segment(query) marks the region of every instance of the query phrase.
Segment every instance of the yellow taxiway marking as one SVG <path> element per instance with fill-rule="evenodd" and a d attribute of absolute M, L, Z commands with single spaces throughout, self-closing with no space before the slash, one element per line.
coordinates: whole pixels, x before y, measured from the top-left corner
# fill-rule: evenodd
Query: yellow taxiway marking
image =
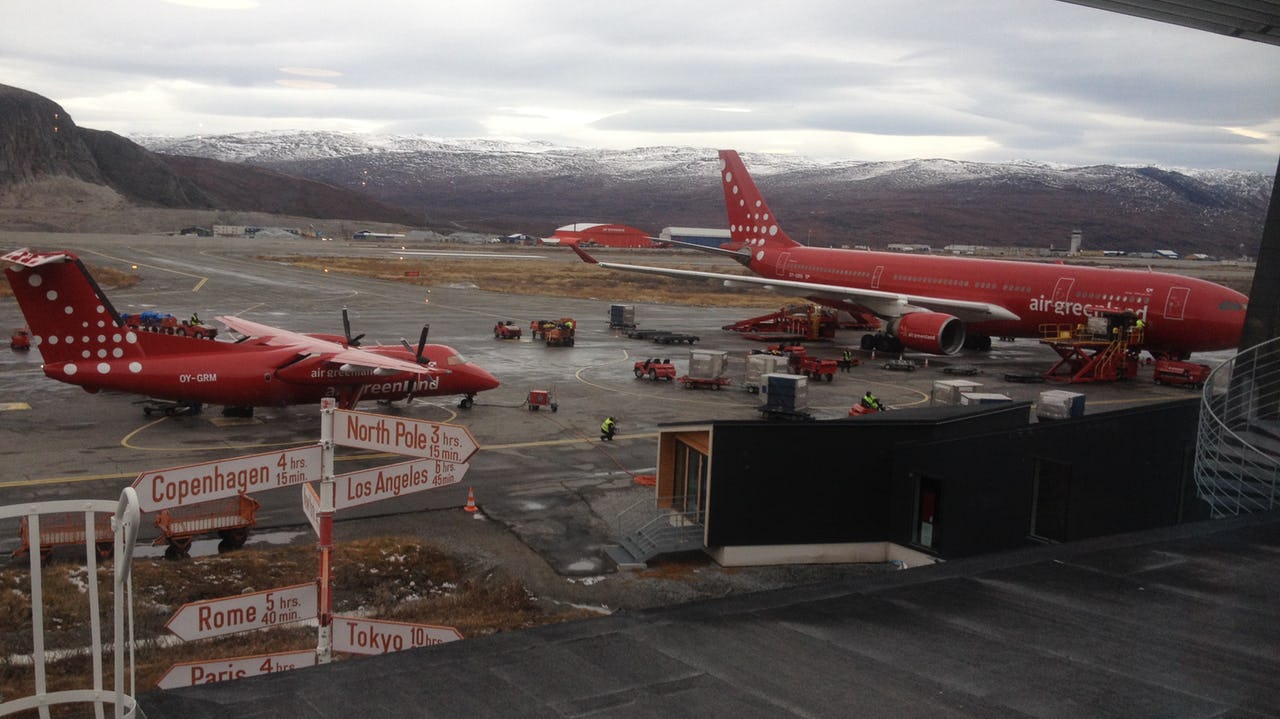
<path fill-rule="evenodd" d="M 11 411 L 30 410 L 31 408 L 29 404 L 25 402 L 5 402 L 0 404 L 0 411 Z"/>
<path fill-rule="evenodd" d="M 145 267 L 186 277 L 192 278 L 198 281 L 191 291 L 196 293 L 208 281 L 208 277 L 182 271 L 171 268 L 140 262 L 136 262 L 95 250 L 89 250 L 87 251 L 102 257 L 124 263 L 127 263 L 135 267 Z"/>

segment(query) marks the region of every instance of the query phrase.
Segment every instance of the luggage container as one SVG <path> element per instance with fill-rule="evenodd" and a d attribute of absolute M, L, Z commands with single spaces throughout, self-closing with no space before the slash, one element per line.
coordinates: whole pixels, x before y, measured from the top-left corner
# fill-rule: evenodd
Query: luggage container
<path fill-rule="evenodd" d="M 930 401 L 930 405 L 960 405 L 962 393 L 977 391 L 983 384 L 969 380 L 954 379 L 950 380 L 934 380 Z"/>
<path fill-rule="evenodd" d="M 762 391 L 765 401 L 758 409 L 768 418 L 809 418 L 807 388 L 808 378 L 802 375 L 779 373 L 771 373 L 764 376 Z"/>
<path fill-rule="evenodd" d="M 960 405 L 965 406 L 1000 404 L 1012 402 L 1012 398 L 1006 395 L 997 393 L 963 392 L 960 398 Z"/>
<path fill-rule="evenodd" d="M 633 305 L 625 305 L 615 304 L 610 306 L 610 328 L 621 329 L 629 329 L 636 327 L 635 318 L 635 309 Z"/>
<path fill-rule="evenodd" d="M 1066 419 L 1084 416 L 1085 406 L 1085 395 L 1078 393 L 1059 390 L 1049 390 L 1041 393 L 1036 404 L 1036 415 L 1038 419 Z"/>
<path fill-rule="evenodd" d="M 721 377 L 724 373 L 727 363 L 727 352 L 708 350 L 695 350 L 690 352 L 690 364 L 688 376 L 697 379 L 712 379 Z"/>
<path fill-rule="evenodd" d="M 781 355 L 763 353 L 747 354 L 746 363 L 746 372 L 744 385 L 749 393 L 760 393 L 763 389 L 764 377 L 769 374 L 776 373 L 787 367 L 788 358 Z"/>

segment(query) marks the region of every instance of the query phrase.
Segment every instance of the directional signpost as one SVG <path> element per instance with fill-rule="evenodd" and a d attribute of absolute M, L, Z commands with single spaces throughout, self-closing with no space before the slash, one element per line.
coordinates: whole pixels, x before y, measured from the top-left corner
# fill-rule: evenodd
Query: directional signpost
<path fill-rule="evenodd" d="M 191 686 L 278 672 L 316 665 L 315 650 L 302 650 L 232 658 L 176 663 L 157 683 L 158 688 L 167 689 Z"/>
<path fill-rule="evenodd" d="M 380 654 L 455 641 L 463 637 L 455 628 L 430 625 L 336 616 L 333 619 L 334 635 L 333 650 L 366 655 Z"/>
<path fill-rule="evenodd" d="M 313 582 L 287 587 L 184 604 L 165 625 L 170 631 L 184 641 L 213 637 L 317 618 L 316 586 Z"/>
<path fill-rule="evenodd" d="M 462 426 L 340 409 L 331 398 L 321 402 L 321 481 L 317 499 L 303 491 L 304 510 L 317 531 L 320 571 L 318 582 L 318 662 L 327 663 L 335 646 L 335 624 L 340 618 L 347 636 L 338 636 L 339 650 L 360 653 L 381 653 L 391 647 L 423 646 L 461 638 L 456 629 L 398 623 L 362 624 L 372 621 L 333 617 L 332 608 L 331 565 L 333 542 L 333 514 L 338 510 L 460 482 L 469 467 L 467 461 L 479 448 L 468 429 Z M 333 475 L 334 445 L 368 449 L 410 456 L 418 459 L 337 476 Z M 383 624 L 392 629 L 378 629 Z"/>
<path fill-rule="evenodd" d="M 322 447 L 318 444 L 288 450 L 236 457 L 199 464 L 142 472 L 132 484 L 138 494 L 140 509 L 146 513 L 249 493 L 296 485 L 321 478 Z"/>

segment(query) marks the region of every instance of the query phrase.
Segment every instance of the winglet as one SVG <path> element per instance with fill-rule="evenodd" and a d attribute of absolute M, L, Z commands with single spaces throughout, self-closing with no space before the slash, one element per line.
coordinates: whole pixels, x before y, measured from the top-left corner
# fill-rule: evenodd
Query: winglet
<path fill-rule="evenodd" d="M 597 260 L 580 247 L 578 243 L 574 242 L 572 243 L 568 243 L 571 249 L 585 262 L 589 264 L 599 264 Z"/>

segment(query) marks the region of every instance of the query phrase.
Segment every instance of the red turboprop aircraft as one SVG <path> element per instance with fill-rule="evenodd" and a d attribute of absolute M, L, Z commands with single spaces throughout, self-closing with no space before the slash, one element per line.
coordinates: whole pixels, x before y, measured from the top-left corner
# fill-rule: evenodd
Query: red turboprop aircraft
<path fill-rule="evenodd" d="M 225 406 L 227 414 L 249 414 L 253 407 L 316 403 L 324 397 L 334 397 L 340 407 L 350 409 L 363 400 L 405 400 L 413 397 L 463 395 L 459 406 L 469 409 L 477 393 L 500 385 L 490 373 L 468 362 L 449 346 L 427 343 L 425 326 L 415 352 L 408 344 L 359 347 L 357 338 L 289 332 L 235 317 L 216 318 L 245 339 L 232 342 L 150 332 L 127 326 L 78 258 L 70 252 L 35 252 L 25 249 L 6 253 L 1 259 L 11 264 L 4 270 L 43 359 L 43 372 L 50 378 L 81 387 L 92 394 L 105 389 L 137 394 L 169 403 L 166 413 L 207 403 Z"/>
<path fill-rule="evenodd" d="M 599 262 L 574 245 L 573 249 L 585 260 L 605 268 L 670 276 L 722 280 L 727 286 L 753 286 L 803 297 L 836 309 L 855 309 L 880 318 L 884 332 L 862 337 L 862 348 L 898 351 L 904 348 L 932 354 L 954 354 L 962 348 L 990 349 L 992 337 L 1044 337 L 1047 328 L 1083 326 L 1092 317 L 1127 315 L 1145 324 L 1138 347 L 1158 357 L 1183 359 L 1191 353 L 1235 348 L 1240 339 L 1249 298 L 1238 292 L 1205 280 L 1154 271 L 811 247 L 795 242 L 784 232 L 734 150 L 720 150 L 721 176 L 732 244 L 724 249 L 681 243 L 674 244 L 730 256 L 755 273 L 751 276 Z"/>

